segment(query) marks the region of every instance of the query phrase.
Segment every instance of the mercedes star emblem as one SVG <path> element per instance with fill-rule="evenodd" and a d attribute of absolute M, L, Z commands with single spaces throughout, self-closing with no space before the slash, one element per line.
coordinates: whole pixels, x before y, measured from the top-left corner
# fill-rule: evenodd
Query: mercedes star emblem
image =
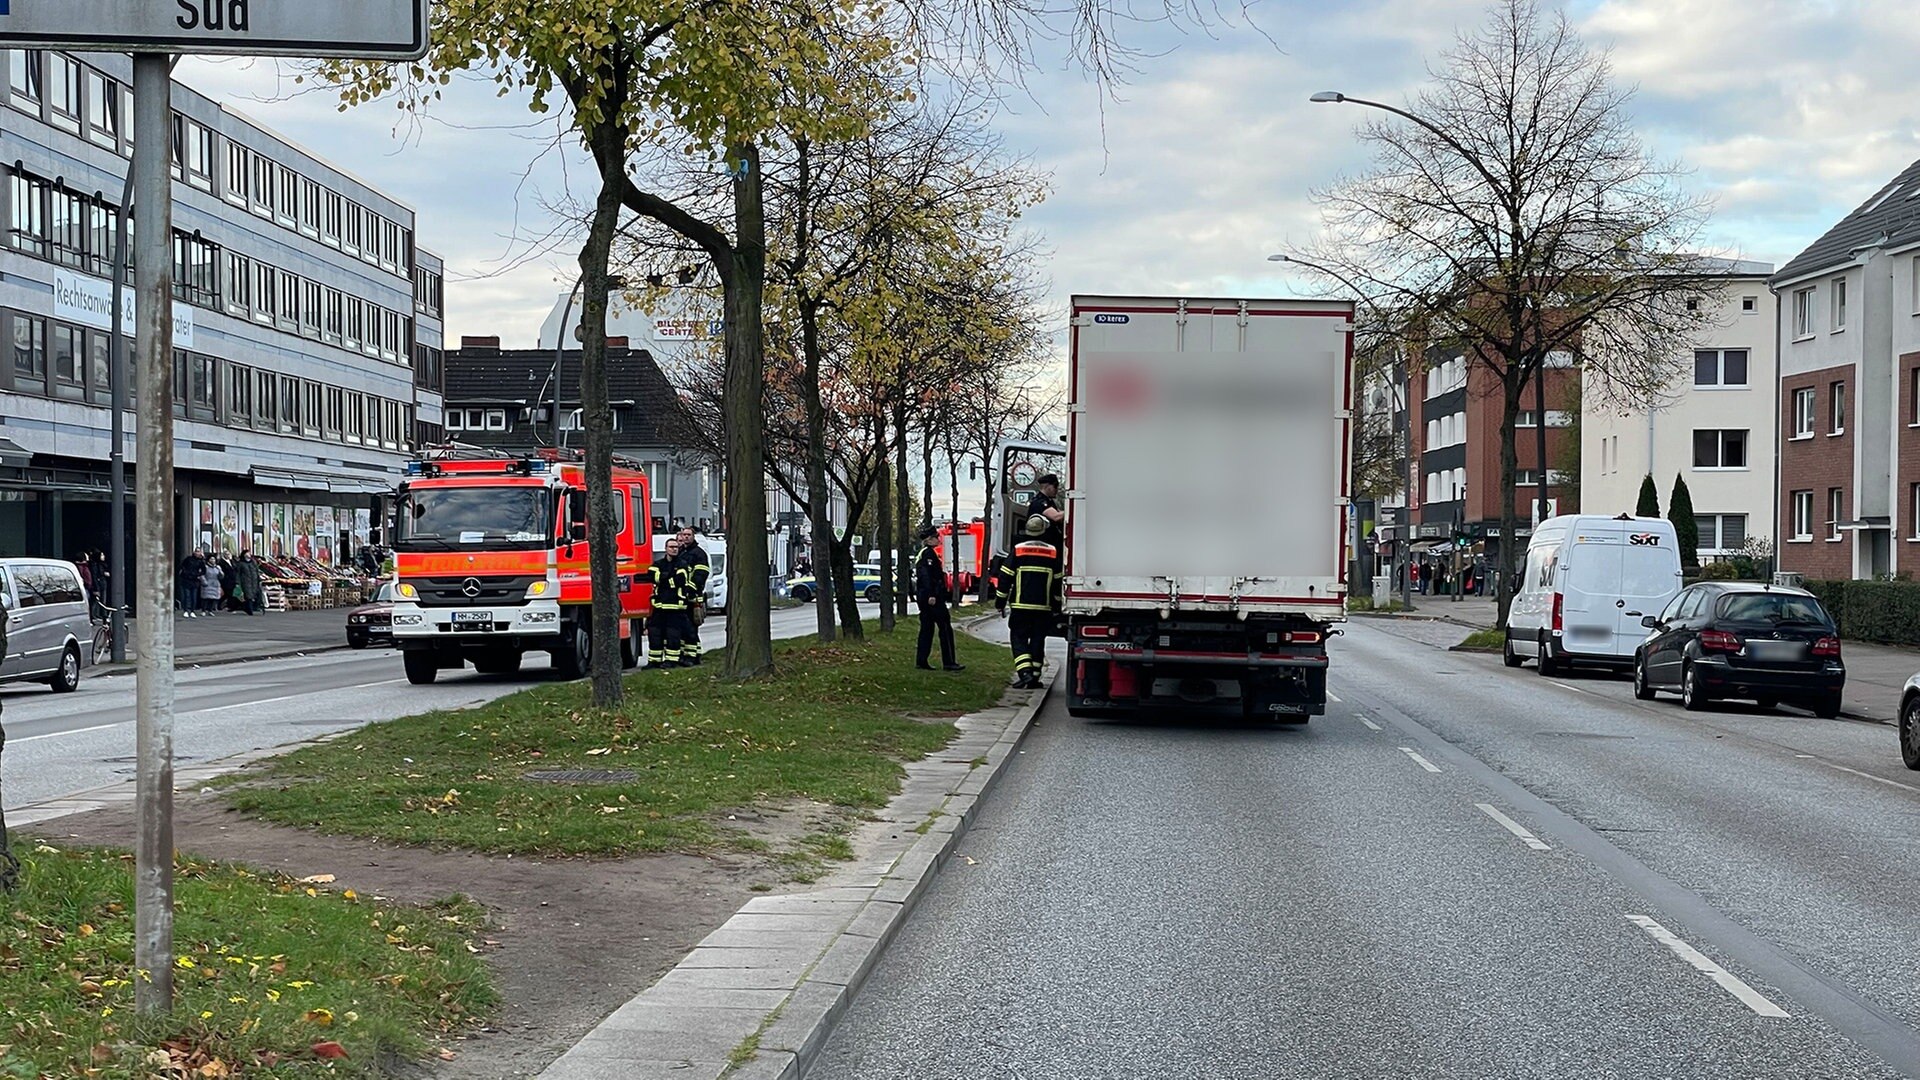
<path fill-rule="evenodd" d="M 482 587 L 479 579 L 472 577 L 465 579 L 462 585 L 462 592 L 469 598 L 476 597 L 480 594 Z"/>

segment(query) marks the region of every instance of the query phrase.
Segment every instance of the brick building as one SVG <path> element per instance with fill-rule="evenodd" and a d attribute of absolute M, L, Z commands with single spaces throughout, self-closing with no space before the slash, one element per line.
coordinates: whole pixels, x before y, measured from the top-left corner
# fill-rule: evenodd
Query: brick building
<path fill-rule="evenodd" d="M 1920 318 L 1920 162 L 1915 162 L 1783 267 L 1769 282 L 1778 300 L 1780 446 L 1777 464 L 1779 567 L 1817 579 L 1865 578 L 1920 569 Z"/>

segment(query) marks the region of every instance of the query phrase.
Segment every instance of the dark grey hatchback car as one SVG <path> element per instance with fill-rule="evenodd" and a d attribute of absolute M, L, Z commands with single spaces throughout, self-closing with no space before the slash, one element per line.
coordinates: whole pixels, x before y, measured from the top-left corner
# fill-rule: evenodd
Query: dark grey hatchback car
<path fill-rule="evenodd" d="M 1651 632 L 1635 653 L 1634 696 L 1649 701 L 1661 690 L 1677 691 L 1688 710 L 1700 710 L 1719 699 L 1753 700 L 1766 709 L 1781 703 L 1795 704 L 1827 719 L 1839 715 L 1846 675 L 1837 628 L 1817 598 L 1803 589 L 1746 582 L 1701 582 L 1680 592 L 1659 615 L 1642 619 Z"/>

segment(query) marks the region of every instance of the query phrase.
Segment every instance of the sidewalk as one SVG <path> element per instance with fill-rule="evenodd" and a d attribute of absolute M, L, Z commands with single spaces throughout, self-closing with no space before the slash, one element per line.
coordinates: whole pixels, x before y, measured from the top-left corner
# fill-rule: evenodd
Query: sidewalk
<path fill-rule="evenodd" d="M 346 648 L 345 630 L 348 608 L 263 613 L 253 616 L 231 611 L 204 618 L 187 619 L 174 616 L 176 668 Z M 133 668 L 129 665 L 103 664 L 91 670 L 93 675 L 105 675 Z M 135 621 L 127 621 L 128 661 L 134 660 Z"/>

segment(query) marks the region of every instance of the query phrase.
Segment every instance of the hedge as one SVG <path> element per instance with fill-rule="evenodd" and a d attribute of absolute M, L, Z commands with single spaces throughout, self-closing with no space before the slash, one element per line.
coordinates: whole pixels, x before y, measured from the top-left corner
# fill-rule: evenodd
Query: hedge
<path fill-rule="evenodd" d="M 1838 626 L 1843 637 L 1870 642 L 1904 646 L 1920 646 L 1920 584 L 1904 581 L 1835 580 L 1805 582 L 1803 586 L 1818 597 Z"/>

